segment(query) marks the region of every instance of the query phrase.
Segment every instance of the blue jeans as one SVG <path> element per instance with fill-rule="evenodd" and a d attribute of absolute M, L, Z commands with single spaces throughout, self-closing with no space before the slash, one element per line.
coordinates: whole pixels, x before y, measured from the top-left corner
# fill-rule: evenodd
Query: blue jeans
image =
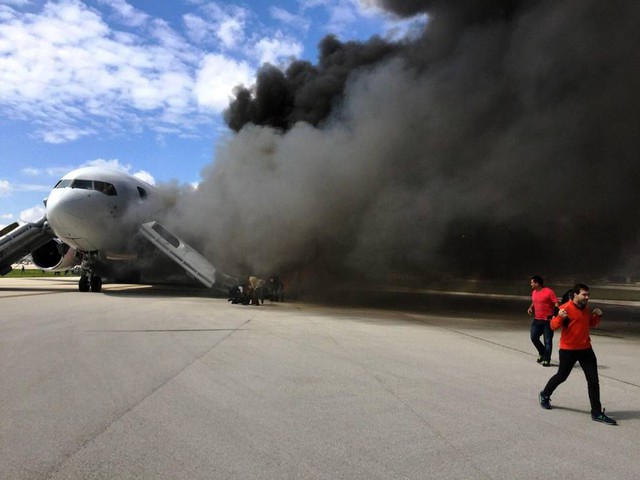
<path fill-rule="evenodd" d="M 553 331 L 550 326 L 550 320 L 533 319 L 531 326 L 531 330 L 530 334 L 532 343 L 536 348 L 540 356 L 542 356 L 544 361 L 550 361 L 552 352 Z M 542 335 L 544 338 L 544 344 L 539 340 Z"/>

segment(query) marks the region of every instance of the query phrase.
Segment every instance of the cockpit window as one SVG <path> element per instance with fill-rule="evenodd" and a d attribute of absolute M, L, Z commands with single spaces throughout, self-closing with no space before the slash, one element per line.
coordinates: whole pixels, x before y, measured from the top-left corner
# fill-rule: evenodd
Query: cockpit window
<path fill-rule="evenodd" d="M 113 184 L 105 182 L 79 179 L 74 179 L 71 184 L 71 188 L 76 188 L 90 190 L 95 190 L 99 192 L 103 193 L 109 196 L 116 196 L 117 194 L 116 190 Z M 60 186 L 55 188 L 61 188 Z"/>
<path fill-rule="evenodd" d="M 105 182 L 99 181 L 94 181 L 95 189 L 109 196 L 116 196 L 116 190 L 113 184 Z"/>
<path fill-rule="evenodd" d="M 62 179 L 58 181 L 58 183 L 53 187 L 56 188 L 64 188 L 68 187 L 71 183 L 71 180 L 69 179 Z"/>
<path fill-rule="evenodd" d="M 93 190 L 93 182 L 90 180 L 74 179 L 71 185 L 71 188 L 76 188 L 80 189 Z"/>
<path fill-rule="evenodd" d="M 141 199 L 146 199 L 147 197 L 147 193 L 145 189 L 141 187 L 138 186 L 137 188 L 139 195 Z"/>

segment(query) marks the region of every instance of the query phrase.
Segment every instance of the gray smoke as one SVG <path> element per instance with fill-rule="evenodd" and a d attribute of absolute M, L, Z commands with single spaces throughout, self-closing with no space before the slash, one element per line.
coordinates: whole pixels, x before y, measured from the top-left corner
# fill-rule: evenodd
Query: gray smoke
<path fill-rule="evenodd" d="M 629 258 L 639 245 L 640 217 L 638 206 L 640 126 L 640 37 L 635 30 L 640 18 L 640 2 L 629 0 L 482 1 L 478 0 L 379 1 L 381 6 L 398 15 L 429 14 L 429 20 L 422 37 L 410 42 L 392 44 L 375 37 L 365 43 L 343 43 L 331 36 L 321 41 L 319 65 L 296 61 L 284 72 L 265 64 L 252 87 L 239 87 L 225 117 L 233 133 L 216 147 L 215 163 L 206 168 L 198 190 L 181 192 L 169 223 L 195 241 L 220 268 L 235 274 L 328 269 L 333 273 L 372 277 L 393 274 L 451 273 L 490 276 L 607 273 L 639 268 Z"/>

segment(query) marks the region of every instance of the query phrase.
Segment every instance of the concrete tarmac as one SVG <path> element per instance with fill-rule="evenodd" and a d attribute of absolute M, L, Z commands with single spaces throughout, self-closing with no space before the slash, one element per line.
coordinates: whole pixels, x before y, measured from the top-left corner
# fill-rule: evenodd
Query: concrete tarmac
<path fill-rule="evenodd" d="M 77 292 L 76 278 L 0 278 L 0 479 L 364 479 L 640 479 L 640 337 L 637 333 L 637 309 L 606 310 L 601 331 L 591 336 L 599 360 L 602 403 L 620 425 L 613 427 L 591 421 L 585 378 L 578 367 L 553 396 L 550 412 L 539 407 L 536 395 L 557 369 L 538 366 L 529 337 L 528 301 L 502 304 L 497 300 L 460 307 L 460 299 L 425 303 L 421 309 L 323 307 L 304 303 L 268 304 L 259 307 L 234 305 L 196 290 L 105 284 L 103 294 Z"/>

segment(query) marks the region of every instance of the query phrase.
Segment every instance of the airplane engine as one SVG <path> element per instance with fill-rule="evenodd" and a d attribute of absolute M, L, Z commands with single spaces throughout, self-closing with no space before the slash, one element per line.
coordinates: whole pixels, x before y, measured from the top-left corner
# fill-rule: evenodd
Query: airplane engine
<path fill-rule="evenodd" d="M 57 239 L 52 239 L 42 246 L 32 252 L 31 253 L 34 264 L 39 268 L 44 270 L 57 271 L 67 270 L 80 263 L 80 259 L 76 255 L 76 251 Z"/>

